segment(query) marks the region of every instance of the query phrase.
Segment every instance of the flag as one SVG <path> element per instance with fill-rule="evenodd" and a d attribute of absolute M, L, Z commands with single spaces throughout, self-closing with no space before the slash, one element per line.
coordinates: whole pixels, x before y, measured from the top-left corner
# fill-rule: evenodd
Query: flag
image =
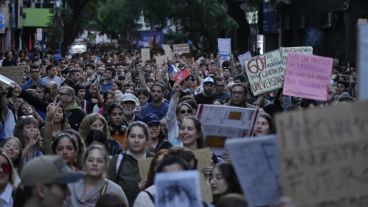
<path fill-rule="evenodd" d="M 174 65 L 172 64 L 168 64 L 168 72 L 170 79 L 176 81 L 180 81 L 180 82 L 186 79 L 190 74 L 190 70 L 188 68 L 180 69 Z"/>

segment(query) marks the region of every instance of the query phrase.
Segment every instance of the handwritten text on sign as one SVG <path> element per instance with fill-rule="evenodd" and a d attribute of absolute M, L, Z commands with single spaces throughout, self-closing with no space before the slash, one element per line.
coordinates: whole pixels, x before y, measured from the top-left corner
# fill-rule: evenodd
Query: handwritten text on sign
<path fill-rule="evenodd" d="M 266 54 L 254 57 L 244 62 L 245 69 L 251 86 L 251 89 L 254 95 L 258 95 L 281 88 L 283 83 L 284 77 L 284 71 L 281 55 L 279 50 L 275 50 Z"/>
<path fill-rule="evenodd" d="M 337 105 L 332 107 L 317 108 L 306 111 L 294 112 L 277 115 L 275 123 L 277 123 L 278 141 L 282 187 L 284 191 L 284 195 L 293 198 L 299 206 L 304 207 L 336 206 L 363 207 L 368 206 L 368 181 L 367 177 L 368 167 L 368 163 L 366 159 L 368 155 L 368 102 L 357 102 L 359 103 Z"/>
<path fill-rule="evenodd" d="M 292 52 L 297 53 L 301 53 L 306 54 L 313 55 L 313 48 L 311 47 L 281 47 L 280 50 L 283 62 L 283 68 L 286 68 L 287 64 L 288 53 Z"/>
<path fill-rule="evenodd" d="M 190 53 L 190 48 L 189 44 L 185 43 L 183 44 L 177 44 L 173 45 L 173 50 L 174 54 L 176 54 L 181 55 L 186 53 Z"/>
<path fill-rule="evenodd" d="M 287 95 L 318 100 L 327 100 L 327 86 L 331 76 L 333 59 L 329 58 L 311 55 L 306 55 L 298 53 L 289 53 L 288 58 L 287 67 L 285 75 L 284 94 Z"/>

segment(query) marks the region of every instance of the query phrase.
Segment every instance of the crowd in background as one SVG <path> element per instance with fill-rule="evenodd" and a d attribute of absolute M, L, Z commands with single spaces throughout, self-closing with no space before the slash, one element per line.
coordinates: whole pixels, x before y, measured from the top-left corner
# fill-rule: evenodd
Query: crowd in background
<path fill-rule="evenodd" d="M 199 104 L 211 104 L 262 109 L 255 126 L 253 137 L 276 133 L 273 119 L 275 114 L 285 111 L 305 109 L 353 101 L 357 99 L 357 72 L 351 64 L 334 59 L 332 74 L 328 89 L 329 99 L 325 102 L 284 96 L 281 89 L 255 97 L 251 92 L 248 80 L 241 65 L 235 58 L 220 64 L 219 59 L 214 55 L 201 54 L 176 56 L 170 61 L 157 65 L 155 57 L 165 54 L 162 49 L 151 50 L 151 60 L 142 62 L 139 50 L 129 51 L 113 47 L 95 47 L 82 54 L 61 56 L 59 51 L 50 52 L 43 55 L 37 52 L 11 51 L 5 53 L 0 61 L 1 66 L 24 66 L 23 82 L 9 87 L 1 86 L 0 135 L 2 153 L 0 155 L 1 170 L 0 175 L 0 206 L 25 206 L 34 199 L 39 202 L 38 206 L 113 206 L 114 201 L 117 206 L 154 206 L 155 187 L 154 182 L 155 173 L 195 169 L 204 174 L 212 190 L 213 202 L 203 202 L 203 206 L 247 206 L 230 158 L 212 155 L 212 165 L 199 170 L 193 151 L 206 147 L 200 121 L 195 117 Z M 25 180 L 30 172 L 22 170 L 34 159 L 52 154 L 59 155 L 72 171 L 85 171 L 85 177 L 58 190 L 64 193 L 42 194 L 35 186 L 51 184 L 42 182 L 28 184 Z M 180 82 L 172 80 L 168 70 L 168 62 L 181 70 L 190 69 L 190 75 Z M 153 157 L 147 180 L 141 180 L 139 175 L 138 160 Z M 52 194 L 54 199 L 47 198 Z"/>

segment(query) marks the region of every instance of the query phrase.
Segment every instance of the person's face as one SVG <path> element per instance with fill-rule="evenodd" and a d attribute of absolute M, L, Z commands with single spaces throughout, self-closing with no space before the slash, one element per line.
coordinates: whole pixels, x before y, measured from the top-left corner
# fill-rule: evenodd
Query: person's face
<path fill-rule="evenodd" d="M 115 125 L 119 125 L 122 124 L 123 120 L 123 112 L 122 110 L 118 108 L 114 108 L 111 112 L 110 117 L 109 116 L 111 124 Z"/>
<path fill-rule="evenodd" d="M 105 70 L 103 76 L 106 80 L 111 80 L 113 76 L 112 77 L 112 72 L 109 70 Z"/>
<path fill-rule="evenodd" d="M 57 71 L 56 67 L 54 67 L 50 69 L 47 71 L 48 76 L 53 77 L 55 77 L 57 75 Z"/>
<path fill-rule="evenodd" d="M 112 87 L 111 90 L 114 91 L 118 90 L 119 88 L 117 84 L 116 83 L 112 83 Z"/>
<path fill-rule="evenodd" d="M 103 75 L 105 70 L 105 68 L 101 66 L 97 68 L 97 72 L 99 75 Z"/>
<path fill-rule="evenodd" d="M 214 87 L 213 83 L 204 83 L 203 86 L 203 92 L 206 93 L 204 94 L 208 96 L 212 95 Z"/>
<path fill-rule="evenodd" d="M 93 122 L 92 121 L 91 128 L 91 129 L 95 129 L 99 130 L 103 132 L 104 125 L 102 121 L 103 120 L 97 119 Z"/>
<path fill-rule="evenodd" d="M 343 84 L 339 83 L 336 85 L 336 94 L 340 94 L 345 91 L 345 86 Z"/>
<path fill-rule="evenodd" d="M 37 67 L 37 69 L 30 69 L 31 77 L 31 78 L 35 80 L 39 78 L 40 76 L 40 71 Z"/>
<path fill-rule="evenodd" d="M 63 120 L 64 116 L 62 107 L 59 106 L 56 110 L 53 118 L 53 122 L 55 123 L 59 123 Z"/>
<path fill-rule="evenodd" d="M 239 104 L 245 100 L 245 95 L 244 88 L 240 86 L 236 86 L 232 88 L 232 100 L 235 104 Z"/>
<path fill-rule="evenodd" d="M 44 89 L 43 89 L 39 87 L 38 88 L 37 86 L 36 91 L 35 93 L 37 98 L 41 100 L 44 100 L 45 98 L 45 93 Z"/>
<path fill-rule="evenodd" d="M 23 104 L 20 109 L 20 110 L 23 114 L 24 115 L 31 115 L 33 114 L 33 110 L 31 106 L 28 104 Z"/>
<path fill-rule="evenodd" d="M 226 79 L 227 78 L 232 75 L 231 74 L 231 73 L 229 69 L 224 69 L 223 71 L 223 75 Z"/>
<path fill-rule="evenodd" d="M 141 106 L 144 106 L 148 101 L 149 97 L 142 94 L 138 96 L 139 101 Z"/>
<path fill-rule="evenodd" d="M 10 180 L 11 167 L 9 163 L 6 158 L 2 155 L 0 157 L 0 186 L 2 187 L 7 185 L 7 184 Z"/>
<path fill-rule="evenodd" d="M 185 147 L 190 146 L 191 146 L 197 143 L 197 139 L 201 136 L 195 127 L 194 122 L 190 119 L 186 119 L 185 117 L 182 121 L 179 132 L 179 136 Z"/>
<path fill-rule="evenodd" d="M 122 101 L 123 113 L 126 116 L 132 116 L 134 111 L 135 106 L 135 102 L 133 101 L 124 101 L 123 103 Z"/>
<path fill-rule="evenodd" d="M 24 137 L 29 139 L 37 137 L 39 135 L 39 131 L 38 126 L 32 123 L 29 124 L 24 126 L 23 131 L 23 135 Z"/>
<path fill-rule="evenodd" d="M 10 159 L 14 161 L 14 160 L 18 159 L 18 158 L 21 148 L 20 144 L 14 139 L 10 139 L 4 144 L 3 148 L 4 152 L 8 155 Z"/>
<path fill-rule="evenodd" d="M 216 195 L 218 194 L 222 194 L 226 192 L 228 188 L 228 185 L 218 167 L 215 167 L 211 173 L 210 176 L 210 183 L 212 191 L 212 193 Z"/>
<path fill-rule="evenodd" d="M 107 164 L 102 151 L 98 149 L 95 149 L 90 151 L 85 161 L 84 167 L 87 174 L 87 176 L 95 177 L 99 177 L 103 176 L 103 175 L 106 170 L 106 168 Z"/>
<path fill-rule="evenodd" d="M 143 128 L 142 128 L 138 126 L 134 126 L 131 130 L 127 140 L 127 145 L 130 151 L 134 152 L 132 153 L 138 153 L 136 154 L 143 153 L 144 151 L 144 149 L 146 144 L 147 138 L 144 132 Z"/>
<path fill-rule="evenodd" d="M 94 72 L 95 71 L 91 68 L 93 67 L 87 67 L 86 72 L 87 76 L 91 76 Z"/>
<path fill-rule="evenodd" d="M 188 116 L 192 116 L 193 114 L 193 110 L 188 107 L 189 106 L 183 105 L 181 106 L 180 106 L 179 110 L 178 119 L 181 120 L 184 118 L 182 117 Z"/>
<path fill-rule="evenodd" d="M 20 96 L 21 90 L 20 88 L 16 87 L 13 89 L 12 90 L 12 96 L 16 97 Z"/>
<path fill-rule="evenodd" d="M 14 105 L 15 109 L 19 109 L 20 106 L 23 102 L 24 104 L 24 102 L 23 98 L 17 97 L 15 100 L 15 104 Z"/>
<path fill-rule="evenodd" d="M 60 99 L 62 104 L 66 104 L 71 102 L 73 100 L 73 96 L 69 95 L 69 93 L 67 91 L 68 89 L 61 87 L 59 90 L 58 95 Z"/>
<path fill-rule="evenodd" d="M 83 99 L 84 99 L 86 93 L 86 89 L 79 89 L 77 93 L 78 98 Z"/>
<path fill-rule="evenodd" d="M 221 81 L 217 81 L 216 84 L 216 92 L 220 94 L 223 94 L 225 89 L 225 81 L 223 80 Z"/>
<path fill-rule="evenodd" d="M 162 101 L 164 93 L 163 92 L 162 88 L 159 86 L 153 86 L 151 92 L 152 97 L 152 101 L 157 102 L 158 102 Z"/>
<path fill-rule="evenodd" d="M 270 126 L 267 120 L 263 117 L 258 117 L 257 121 L 256 122 L 255 131 L 255 135 L 258 136 L 264 136 L 268 134 L 269 134 L 270 130 Z"/>
<path fill-rule="evenodd" d="M 74 147 L 72 141 L 71 142 L 70 138 L 64 137 L 62 138 L 60 138 L 55 150 L 57 155 L 61 156 L 65 162 L 69 165 L 72 165 L 77 155 L 77 151 Z"/>
<path fill-rule="evenodd" d="M 81 77 L 81 73 L 79 71 L 77 72 L 73 72 L 72 76 L 71 77 L 72 80 L 76 82 L 78 82 L 79 81 Z"/>
<path fill-rule="evenodd" d="M 160 123 L 151 123 L 150 125 L 149 123 L 149 128 L 150 134 L 152 138 L 158 138 L 161 128 L 160 130 Z"/>
<path fill-rule="evenodd" d="M 107 106 L 111 105 L 114 101 L 114 98 L 112 94 L 108 94 L 106 97 L 105 105 Z"/>

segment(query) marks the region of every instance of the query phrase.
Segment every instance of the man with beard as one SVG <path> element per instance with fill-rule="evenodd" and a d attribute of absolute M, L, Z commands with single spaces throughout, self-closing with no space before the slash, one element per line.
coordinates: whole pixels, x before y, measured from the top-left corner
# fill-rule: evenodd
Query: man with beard
<path fill-rule="evenodd" d="M 122 96 L 120 105 L 122 106 L 123 112 L 123 123 L 127 128 L 132 122 L 137 121 L 141 120 L 140 119 L 139 116 L 138 116 L 134 113 L 136 108 L 138 104 L 138 98 L 132 94 L 128 93 L 126 93 Z"/>
<path fill-rule="evenodd" d="M 204 79 L 203 84 L 203 91 L 195 96 L 195 101 L 196 99 L 197 104 L 212 104 L 215 99 L 214 92 L 214 80 L 210 77 L 208 77 Z"/>
<path fill-rule="evenodd" d="M 169 104 L 165 102 L 164 101 L 165 90 L 165 86 L 160 83 L 155 83 L 151 86 L 150 90 L 151 88 L 150 94 L 151 92 L 152 101 L 141 108 L 141 117 L 143 117 L 151 113 L 155 114 L 161 119 L 166 116 L 168 109 Z"/>

